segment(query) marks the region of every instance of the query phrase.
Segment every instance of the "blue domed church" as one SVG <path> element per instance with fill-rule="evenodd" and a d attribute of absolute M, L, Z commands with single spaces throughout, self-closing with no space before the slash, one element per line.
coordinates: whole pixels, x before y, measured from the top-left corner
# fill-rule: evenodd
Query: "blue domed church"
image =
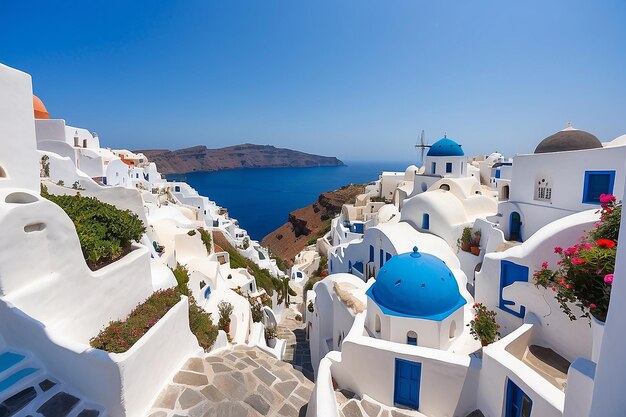
<path fill-rule="evenodd" d="M 424 174 L 427 175 L 445 177 L 463 177 L 468 176 L 467 167 L 467 159 L 460 144 L 444 135 L 444 137 L 431 145 L 426 157 L 424 165 L 425 169 Z"/>
<path fill-rule="evenodd" d="M 455 339 L 463 332 L 465 299 L 461 294 L 455 277 L 444 261 L 433 255 L 421 253 L 416 246 L 412 252 L 394 256 L 382 267 L 375 281 L 368 290 L 366 326 L 371 334 L 378 338 L 398 343 L 404 343 L 438 349 L 447 349 Z"/>

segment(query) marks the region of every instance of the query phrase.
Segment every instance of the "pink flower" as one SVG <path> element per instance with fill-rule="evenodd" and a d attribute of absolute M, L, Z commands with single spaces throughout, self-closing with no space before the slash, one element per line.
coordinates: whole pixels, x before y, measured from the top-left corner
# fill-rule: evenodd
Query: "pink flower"
<path fill-rule="evenodd" d="M 601 194 L 599 198 L 600 202 L 604 204 L 609 203 L 616 200 L 615 196 L 614 196 L 611 194 Z"/>
<path fill-rule="evenodd" d="M 565 250 L 564 252 L 566 256 L 570 256 L 575 255 L 579 252 L 578 251 L 576 247 L 570 247 L 566 249 Z"/>
<path fill-rule="evenodd" d="M 545 260 L 542 264 L 542 268 L 546 269 L 548 266 L 547 260 L 546 262 Z"/>
<path fill-rule="evenodd" d="M 585 263 L 587 262 L 583 259 L 581 258 L 575 257 L 571 259 L 572 263 L 572 264 L 576 265 L 580 265 Z"/>
<path fill-rule="evenodd" d="M 557 246 L 557 247 L 554 248 L 554 253 L 559 254 L 560 254 L 564 251 L 563 250 L 562 248 Z"/>
<path fill-rule="evenodd" d="M 614 278 L 614 274 L 606 274 L 604 277 L 604 282 L 609 285 L 612 285 Z"/>
<path fill-rule="evenodd" d="M 571 284 L 567 284 L 566 287 L 568 289 L 572 289 L 573 287 L 573 285 Z"/>
<path fill-rule="evenodd" d="M 587 243 L 583 245 L 582 244 L 582 249 L 587 250 L 591 250 L 593 247 L 594 246 L 588 243 Z"/>
<path fill-rule="evenodd" d="M 589 308 L 592 309 L 596 308 L 597 307 L 596 304 L 592 303 L 590 303 Z"/>

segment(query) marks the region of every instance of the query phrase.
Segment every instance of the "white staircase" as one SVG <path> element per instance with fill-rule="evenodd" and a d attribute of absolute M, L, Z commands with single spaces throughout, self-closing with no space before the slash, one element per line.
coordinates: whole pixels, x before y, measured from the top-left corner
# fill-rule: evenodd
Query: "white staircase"
<path fill-rule="evenodd" d="M 27 416 L 36 417 L 104 417 L 108 415 L 102 407 L 88 402 L 71 393 L 60 381 L 49 375 L 33 356 L 13 350 L 0 350 L 0 417 L 14 416 L 19 417 Z"/>

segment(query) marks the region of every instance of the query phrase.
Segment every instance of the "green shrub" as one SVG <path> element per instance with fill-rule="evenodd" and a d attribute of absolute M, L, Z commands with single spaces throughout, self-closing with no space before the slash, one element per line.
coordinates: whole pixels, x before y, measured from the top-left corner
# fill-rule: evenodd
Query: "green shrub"
<path fill-rule="evenodd" d="M 196 235 L 196 231 L 195 230 L 191 230 L 186 233 L 190 236 L 194 236 Z"/>
<path fill-rule="evenodd" d="M 194 297 L 189 297 L 189 317 L 190 329 L 197 339 L 199 344 L 202 346 L 205 351 L 208 351 L 214 343 L 218 334 L 218 328 L 213 324 L 210 313 L 208 313 L 198 306 L 193 298 Z"/>
<path fill-rule="evenodd" d="M 263 320 L 262 304 L 255 300 L 251 302 L 251 317 L 252 315 L 253 322 L 262 322 Z"/>
<path fill-rule="evenodd" d="M 231 315 L 234 309 L 233 305 L 230 303 L 225 301 L 221 301 L 218 305 L 219 318 L 218 325 L 219 329 L 224 329 L 224 327 L 229 325 L 231 321 L 230 315 Z"/>
<path fill-rule="evenodd" d="M 190 292 L 188 287 L 189 277 L 188 271 L 186 267 L 178 263 L 177 262 L 177 266 L 172 270 L 177 282 L 177 286 L 175 287 L 176 291 L 183 295 L 189 296 L 189 292 Z"/>
<path fill-rule="evenodd" d="M 113 321 L 95 337 L 90 340 L 90 344 L 92 347 L 114 353 L 121 353 L 125 352 L 129 349 L 180 300 L 180 295 L 174 289 L 166 289 L 168 290 L 157 291 L 141 304 L 136 307 L 125 320 L 121 320 Z"/>
<path fill-rule="evenodd" d="M 277 331 L 276 326 L 269 326 L 265 328 L 265 338 L 266 340 L 275 339 L 277 338 Z"/>
<path fill-rule="evenodd" d="M 200 233 L 201 239 L 205 246 L 208 254 L 211 252 L 211 233 L 208 231 L 204 229 L 199 229 Z"/>
<path fill-rule="evenodd" d="M 243 243 L 242 245 L 244 250 L 248 249 L 249 247 L 249 239 L 250 238 L 246 237 L 243 239 Z"/>
<path fill-rule="evenodd" d="M 66 195 L 60 196 L 48 194 L 46 190 L 42 189 L 42 196 L 48 199 L 62 208 L 74 223 L 80 242 L 83 254 L 90 268 L 94 270 L 106 265 L 131 251 L 131 241 L 139 241 L 145 232 L 145 227 L 137 215 L 128 210 L 121 210 L 112 205 L 100 201 L 94 198 L 83 197 L 79 195 Z"/>

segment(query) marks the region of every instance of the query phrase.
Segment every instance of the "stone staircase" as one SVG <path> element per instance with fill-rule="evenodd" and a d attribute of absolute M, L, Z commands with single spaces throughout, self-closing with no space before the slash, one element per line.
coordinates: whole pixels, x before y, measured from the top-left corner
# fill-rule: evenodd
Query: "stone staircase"
<path fill-rule="evenodd" d="M 0 417 L 18 416 L 31 417 L 104 417 L 108 415 L 102 407 L 83 400 L 69 392 L 60 381 L 47 374 L 44 368 L 31 355 L 11 350 L 2 350 L 0 354 Z"/>

